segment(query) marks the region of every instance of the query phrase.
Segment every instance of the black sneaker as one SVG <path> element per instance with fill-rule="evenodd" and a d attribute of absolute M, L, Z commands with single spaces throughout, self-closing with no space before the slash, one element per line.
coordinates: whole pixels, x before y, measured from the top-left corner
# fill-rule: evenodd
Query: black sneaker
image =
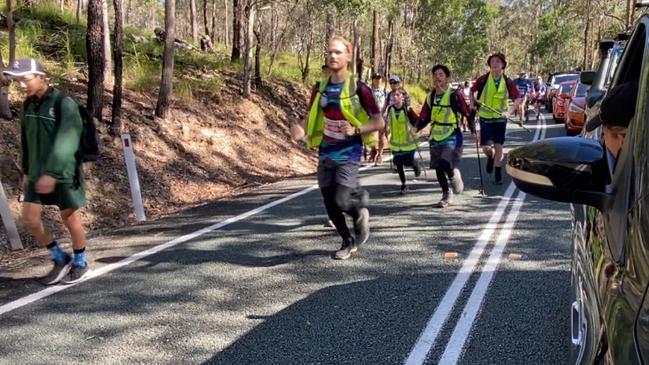
<path fill-rule="evenodd" d="M 354 222 L 355 241 L 355 245 L 358 246 L 366 243 L 369 238 L 370 234 L 369 215 L 369 210 L 366 208 L 361 208 L 359 211 L 359 216 Z"/>
<path fill-rule="evenodd" d="M 450 179 L 451 186 L 454 194 L 460 194 L 463 192 L 464 188 L 464 183 L 462 179 L 461 173 L 459 169 L 455 168 L 453 178 Z"/>
<path fill-rule="evenodd" d="M 64 262 L 58 263 L 54 263 L 54 266 L 50 272 L 39 280 L 42 284 L 47 285 L 53 285 L 59 282 L 68 274 L 71 269 L 72 263 L 72 258 L 66 254 Z"/>
<path fill-rule="evenodd" d="M 73 284 L 79 282 L 85 278 L 91 271 L 87 262 L 84 267 L 74 266 L 73 264 L 68 274 L 62 281 L 61 279 L 61 284 Z"/>
<path fill-rule="evenodd" d="M 417 162 L 416 161 L 413 165 L 413 168 L 415 177 L 420 177 L 421 175 L 421 168 Z"/>
<path fill-rule="evenodd" d="M 449 191 L 445 192 L 443 192 L 443 196 L 442 198 L 436 205 L 437 208 L 445 208 L 449 206 L 452 201 L 452 193 Z"/>
<path fill-rule="evenodd" d="M 334 259 L 341 260 L 345 260 L 350 258 L 352 253 L 356 251 L 357 247 L 352 243 L 354 242 L 344 242 L 339 250 L 335 252 Z"/>
<path fill-rule="evenodd" d="M 407 186 L 408 185 L 402 185 L 400 189 L 400 193 L 401 195 L 405 195 L 409 190 Z"/>
<path fill-rule="evenodd" d="M 490 174 L 493 172 L 494 163 L 494 159 L 492 156 L 488 156 L 487 155 L 488 159 L 486 166 L 486 171 L 489 175 Z"/>

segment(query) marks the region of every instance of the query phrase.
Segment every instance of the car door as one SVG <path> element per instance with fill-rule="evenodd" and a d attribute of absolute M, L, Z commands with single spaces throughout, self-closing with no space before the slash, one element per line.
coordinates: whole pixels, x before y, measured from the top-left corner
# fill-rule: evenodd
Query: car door
<path fill-rule="evenodd" d="M 649 23 L 649 18 L 645 15 L 637 26 L 615 76 L 613 86 L 628 82 L 639 82 L 639 92 L 636 104 L 635 116 L 630 125 L 610 184 L 607 188 L 615 197 L 610 208 L 597 216 L 593 232 L 594 239 L 605 243 L 600 262 L 595 269 L 601 314 L 605 335 L 603 339 L 607 345 L 605 355 L 611 364 L 636 364 L 641 363 L 634 329 L 636 324 L 636 320 L 649 281 L 646 252 L 644 245 L 644 230 L 647 229 L 643 208 L 644 193 L 647 185 L 646 177 L 647 161 L 646 150 L 649 133 L 647 126 L 649 115 L 647 109 L 649 82 L 648 50 L 647 46 Z"/>

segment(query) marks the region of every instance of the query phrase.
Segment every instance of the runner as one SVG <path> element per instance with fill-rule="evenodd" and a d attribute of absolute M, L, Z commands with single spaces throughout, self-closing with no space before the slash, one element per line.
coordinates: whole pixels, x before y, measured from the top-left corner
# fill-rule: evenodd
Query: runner
<path fill-rule="evenodd" d="M 389 80 L 391 91 L 387 94 L 386 102 L 381 110 L 384 119 L 387 119 L 387 110 L 390 106 L 394 105 L 394 91 L 397 89 L 402 88 L 404 95 L 404 105 L 406 109 L 410 106 L 410 97 L 407 92 L 403 89 L 401 85 L 401 81 L 399 76 L 392 75 Z M 381 129 L 378 136 L 378 149 L 376 153 L 376 158 L 374 166 L 379 166 L 382 162 L 382 157 L 386 142 L 387 142 L 386 131 Z"/>
<path fill-rule="evenodd" d="M 520 104 L 522 100 L 514 83 L 503 73 L 507 65 L 505 55 L 501 53 L 494 53 L 486 60 L 491 71 L 477 79 L 471 89 L 471 110 L 477 110 L 479 102 L 492 109 L 501 112 L 496 114 L 483 108 L 479 109 L 478 115 L 480 122 L 480 143 L 487 158 L 486 173 L 491 174 L 495 170 L 495 184 L 502 185 L 502 170 L 503 146 L 505 139 L 507 118 Z M 508 110 L 508 98 L 515 102 Z"/>
<path fill-rule="evenodd" d="M 383 110 L 386 102 L 387 96 L 387 92 L 385 88 L 380 85 L 382 77 L 379 73 L 375 73 L 372 77 L 372 90 L 376 103 L 380 110 Z M 380 164 L 381 160 L 379 152 L 379 147 L 380 139 L 378 139 L 373 145 L 369 146 L 371 149 L 369 158 L 368 162 L 372 163 L 376 166 Z M 381 139 L 385 138 L 385 133 L 379 133 Z M 366 146 L 364 146 L 364 155 L 365 157 Z M 382 154 L 383 147 L 380 149 Z M 384 147 L 384 141 L 383 144 Z"/>
<path fill-rule="evenodd" d="M 387 111 L 388 117 L 388 129 L 390 137 L 390 146 L 393 156 L 394 163 L 397 169 L 401 183 L 401 194 L 405 194 L 408 190 L 405 175 L 404 166 L 412 167 L 416 177 L 420 177 L 421 171 L 415 157 L 415 152 L 417 148 L 417 141 L 415 137 L 410 134 L 411 129 L 416 126 L 417 117 L 415 113 L 409 113 L 405 107 L 404 102 L 404 90 L 400 88 L 394 90 L 394 105 L 390 106 Z"/>
<path fill-rule="evenodd" d="M 75 157 L 80 141 L 83 124 L 77 103 L 70 98 L 61 96 L 61 92 L 49 85 L 44 68 L 34 58 L 21 58 L 2 73 L 11 77 L 23 90 L 27 96 L 21 116 L 21 146 L 24 200 L 22 208 L 22 219 L 25 226 L 41 246 L 47 247 L 54 265 L 53 269 L 41 280 L 44 285 L 52 285 L 60 282 L 67 284 L 78 282 L 89 273 L 89 267 L 86 261 L 86 236 L 79 211 L 85 204 L 85 191 L 80 164 Z M 44 226 L 41 219 L 42 205 L 56 205 L 60 210 L 61 219 L 71 236 L 74 257 L 63 251 L 58 242 Z"/>
<path fill-rule="evenodd" d="M 341 248 L 334 255 L 334 259 L 347 259 L 364 243 L 368 240 L 370 234 L 368 202 L 369 194 L 358 186 L 358 175 L 363 143 L 371 142 L 372 132 L 383 129 L 385 124 L 373 96 L 372 91 L 367 85 L 356 81 L 348 69 L 351 60 L 352 46 L 347 40 L 341 37 L 332 37 L 328 43 L 327 60 L 331 76 L 323 79 L 313 87 L 309 105 L 309 113 L 302 123 L 291 123 L 291 136 L 297 140 L 304 139 L 309 147 L 319 147 L 318 182 L 327 212 L 343 241 Z M 351 236 L 343 211 L 353 218 L 355 235 Z"/>
<path fill-rule="evenodd" d="M 515 111 L 519 116 L 521 122 L 528 121 L 528 104 L 530 100 L 531 94 L 533 91 L 533 87 L 527 76 L 526 72 L 520 72 L 519 77 L 513 80 L 513 81 L 517 88 L 521 97 L 522 97 L 522 101 L 519 106 Z"/>
<path fill-rule="evenodd" d="M 453 92 L 449 86 L 450 71 L 447 66 L 438 64 L 432 68 L 432 73 L 434 85 L 434 89 L 428 96 L 421 110 L 418 125 L 411 130 L 415 134 L 432 122 L 429 144 L 430 144 L 430 168 L 435 169 L 438 181 L 443 193 L 441 200 L 435 206 L 443 209 L 452 203 L 453 194 L 459 194 L 464 190 L 464 185 L 460 171 L 456 167 L 461 160 L 463 137 L 460 127 L 463 116 L 468 116 L 468 109 L 462 93 L 457 91 Z M 449 189 L 449 180 L 452 188 L 452 193 Z M 475 136 L 474 126 L 471 133 Z"/>
<path fill-rule="evenodd" d="M 533 101 L 536 114 L 536 119 L 538 122 L 540 115 L 540 109 L 543 104 L 544 106 L 545 100 L 546 86 L 541 77 L 539 75 L 534 83 L 534 97 Z"/>

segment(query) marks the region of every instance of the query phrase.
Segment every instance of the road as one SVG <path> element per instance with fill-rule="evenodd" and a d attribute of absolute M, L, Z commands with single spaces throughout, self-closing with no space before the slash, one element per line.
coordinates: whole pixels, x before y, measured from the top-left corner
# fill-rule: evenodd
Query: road
<path fill-rule="evenodd" d="M 30 279 L 15 279 L 0 275 L 0 363 L 5 364 L 521 364 L 552 364 L 567 363 L 570 337 L 570 215 L 568 205 L 545 201 L 519 192 L 507 178 L 501 187 L 486 180 L 486 197 L 477 196 L 479 180 L 474 141 L 467 139 L 461 167 L 467 190 L 446 210 L 432 208 L 442 194 L 431 173 L 412 184 L 413 191 L 400 197 L 398 178 L 388 167 L 365 169 L 361 182 L 371 192 L 371 239 L 350 261 L 331 260 L 341 241 L 332 229 L 324 227 L 325 213 L 313 177 L 291 180 L 260 188 L 256 193 L 206 205 L 144 225 L 122 229 L 92 240 L 102 249 L 92 251 L 94 277 L 75 286 L 43 288 Z M 563 135 L 563 127 L 543 121 L 527 123 L 533 134 L 514 126 L 508 129 L 508 149 L 539 138 Z"/>

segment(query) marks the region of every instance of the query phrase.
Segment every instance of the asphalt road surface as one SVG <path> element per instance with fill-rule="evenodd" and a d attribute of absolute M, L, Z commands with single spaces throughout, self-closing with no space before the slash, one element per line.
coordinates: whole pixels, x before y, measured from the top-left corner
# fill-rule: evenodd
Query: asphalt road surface
<path fill-rule="evenodd" d="M 566 364 L 570 338 L 570 207 L 528 196 L 515 189 L 506 175 L 504 185 L 495 185 L 485 176 L 486 198 L 477 195 L 480 182 L 474 142 L 467 134 L 461 167 L 467 190 L 444 210 L 432 208 L 442 195 L 431 171 L 411 184 L 412 192 L 400 197 L 398 177 L 388 167 L 364 169 L 362 183 L 371 193 L 371 238 L 350 261 L 337 261 L 330 258 L 341 242 L 334 230 L 323 226 L 327 218 L 313 177 L 296 179 L 260 188 L 256 193 L 195 208 L 181 214 L 92 239 L 103 249 L 92 251 L 94 277 L 77 285 L 44 288 L 31 279 L 0 278 L 0 363 L 5 364 L 501 364 Z M 527 122 L 532 134 L 510 124 L 506 146 L 510 149 L 535 139 L 564 135 L 563 125 L 554 125 L 547 114 L 543 120 Z M 427 162 L 426 146 L 420 148 Z"/>

